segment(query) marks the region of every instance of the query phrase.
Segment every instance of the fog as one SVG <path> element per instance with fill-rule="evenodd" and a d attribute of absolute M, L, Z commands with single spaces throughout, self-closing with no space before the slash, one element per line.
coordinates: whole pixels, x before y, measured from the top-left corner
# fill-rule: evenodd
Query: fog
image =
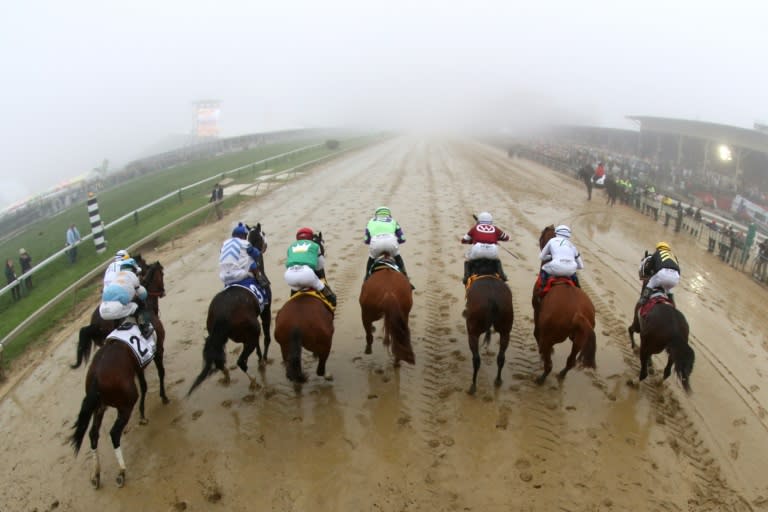
<path fill-rule="evenodd" d="M 272 130 L 324 126 L 364 126 L 389 129 L 455 132 L 500 131 L 517 132 L 550 123 L 578 123 L 633 128 L 624 116 L 631 114 L 689 118 L 750 127 L 754 121 L 768 118 L 765 95 L 768 8 L 764 2 L 740 1 L 722 4 L 682 1 L 611 2 L 583 1 L 513 2 L 507 1 L 427 2 L 392 0 L 388 2 L 297 1 L 249 2 L 131 1 L 133 2 L 35 1 L 5 2 L 0 9 L 0 61 L 2 65 L 2 95 L 0 208 L 91 170 L 108 157 L 114 168 L 146 154 L 170 135 L 190 133 L 193 119 L 192 102 L 210 98 L 221 100 L 221 136 Z"/>

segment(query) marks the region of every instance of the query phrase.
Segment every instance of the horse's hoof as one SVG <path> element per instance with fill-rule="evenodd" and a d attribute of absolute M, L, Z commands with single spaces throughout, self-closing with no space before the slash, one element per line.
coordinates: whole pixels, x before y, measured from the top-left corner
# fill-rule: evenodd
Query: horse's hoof
<path fill-rule="evenodd" d="M 147 425 L 148 423 L 148 422 L 147 418 L 140 418 L 139 423 L 141 425 Z"/>
<path fill-rule="evenodd" d="M 120 471 L 117 476 L 116 479 L 116 485 L 120 488 L 124 487 L 125 481 L 125 473 L 124 471 Z"/>
<path fill-rule="evenodd" d="M 372 354 L 372 348 L 370 346 L 366 346 L 364 353 L 367 354 Z"/>
<path fill-rule="evenodd" d="M 502 384 L 502 380 L 501 378 L 497 378 L 496 380 L 495 378 L 494 384 L 496 387 L 500 387 Z"/>
<path fill-rule="evenodd" d="M 476 393 L 476 385 L 474 384 L 472 384 L 467 392 L 468 392 L 469 395 L 473 395 L 473 397 Z"/>
<path fill-rule="evenodd" d="M 98 475 L 91 477 L 91 482 L 92 488 L 96 490 L 100 488 L 100 476 Z"/>
<path fill-rule="evenodd" d="M 167 396 L 163 396 L 162 395 L 161 400 L 164 405 L 166 405 L 171 402 Z"/>
<path fill-rule="evenodd" d="M 323 376 L 326 381 L 333 381 L 334 379 L 333 375 L 331 374 L 327 374 Z"/>
<path fill-rule="evenodd" d="M 540 376 L 535 379 L 535 383 L 538 385 L 542 385 L 545 382 L 546 376 Z"/>

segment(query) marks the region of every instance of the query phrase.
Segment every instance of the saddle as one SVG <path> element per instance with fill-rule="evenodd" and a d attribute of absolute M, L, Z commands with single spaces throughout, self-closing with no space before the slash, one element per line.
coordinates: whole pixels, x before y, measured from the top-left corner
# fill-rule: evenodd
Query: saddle
<path fill-rule="evenodd" d="M 322 293 L 310 288 L 302 289 L 292 293 L 288 300 L 288 302 L 297 298 L 301 296 L 310 296 L 318 299 L 329 309 L 331 313 L 335 314 L 335 308 Z"/>
<path fill-rule="evenodd" d="M 465 286 L 465 292 L 467 292 L 474 283 L 479 280 L 484 279 L 492 279 L 501 280 L 501 277 L 496 273 L 492 274 L 474 274 L 470 275 Z"/>
<path fill-rule="evenodd" d="M 402 271 L 393 258 L 385 257 L 380 257 L 375 260 L 371 268 L 369 275 L 371 275 L 377 271 L 382 269 L 387 268 L 394 270 L 398 272 L 402 272 Z"/>
<path fill-rule="evenodd" d="M 645 318 L 652 308 L 658 304 L 667 304 L 675 308 L 675 305 L 663 291 L 664 290 L 654 290 L 645 303 L 640 306 L 638 313 L 641 317 Z"/>
<path fill-rule="evenodd" d="M 549 276 L 543 286 L 541 282 L 541 276 L 539 275 L 536 281 L 536 288 L 538 291 L 539 298 L 543 298 L 551 289 L 554 286 L 563 284 L 575 287 L 576 285 L 574 281 L 570 277 L 566 276 Z"/>

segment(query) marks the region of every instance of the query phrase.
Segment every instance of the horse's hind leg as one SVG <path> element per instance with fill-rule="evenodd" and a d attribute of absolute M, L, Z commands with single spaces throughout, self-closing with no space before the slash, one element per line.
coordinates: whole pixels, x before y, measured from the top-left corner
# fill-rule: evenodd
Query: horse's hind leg
<path fill-rule="evenodd" d="M 373 332 L 374 332 L 373 323 L 376 319 L 372 315 L 363 309 L 362 316 L 362 322 L 364 327 L 366 339 L 365 354 L 372 354 Z"/>
<path fill-rule="evenodd" d="M 574 367 L 578 353 L 584 344 L 581 339 L 575 339 L 572 343 L 572 348 L 571 352 L 566 361 L 566 366 L 558 374 L 558 379 L 563 380 L 570 369 Z"/>
<path fill-rule="evenodd" d="M 118 416 L 110 432 L 110 435 L 118 464 L 120 469 L 116 478 L 116 483 L 118 487 L 123 487 L 125 482 L 125 476 L 126 468 L 120 444 L 122 433 L 130 418 L 133 406 L 135 402 L 133 402 L 128 405 L 118 408 Z"/>
<path fill-rule="evenodd" d="M 316 373 L 319 376 L 324 377 L 328 380 L 331 380 L 331 376 L 326 374 L 326 362 L 329 356 L 329 352 L 325 352 L 318 355 L 319 359 L 317 368 Z"/>
<path fill-rule="evenodd" d="M 473 371 L 472 383 L 470 389 L 469 387 L 468 393 L 474 395 L 476 392 L 476 384 L 477 376 L 480 366 L 481 361 L 479 353 L 479 336 L 474 334 L 468 334 L 469 347 L 472 353 Z"/>
<path fill-rule="evenodd" d="M 500 345 L 499 352 L 497 356 L 497 374 L 495 382 L 496 387 L 501 386 L 502 382 L 501 375 L 502 370 L 505 363 L 505 353 L 508 347 L 509 341 L 509 333 L 500 333 Z"/>
<path fill-rule="evenodd" d="M 156 353 L 154 357 L 154 363 L 156 367 L 158 375 L 160 391 L 160 396 L 163 404 L 168 404 L 169 400 L 166 394 L 165 385 L 164 387 L 165 370 L 163 361 L 164 349 L 162 343 L 158 343 L 157 346 Z"/>
<path fill-rule="evenodd" d="M 247 362 L 250 355 L 251 355 L 255 349 L 260 360 L 262 360 L 262 355 L 258 345 L 258 333 L 254 342 L 250 340 L 244 344 L 244 348 L 237 360 L 237 365 L 246 375 L 250 381 L 249 388 L 251 390 L 255 390 L 257 385 L 255 378 L 248 373 L 248 367 Z"/>
<path fill-rule="evenodd" d="M 673 359 L 671 354 L 668 354 L 668 358 L 667 363 L 664 369 L 663 376 L 663 380 L 666 380 L 671 374 L 671 370 L 673 363 Z"/>
<path fill-rule="evenodd" d="M 544 370 L 541 376 L 536 379 L 536 383 L 540 385 L 544 383 L 546 378 L 552 370 L 552 349 L 551 345 L 541 342 L 539 344 L 540 346 L 539 350 L 542 361 L 544 365 Z"/>
<path fill-rule="evenodd" d="M 267 362 L 268 349 L 271 342 L 271 336 L 270 332 L 271 326 L 271 307 L 269 303 L 267 303 L 260 315 L 264 337 L 264 346 L 263 357 L 259 353 L 259 365 L 262 369 Z"/>
<path fill-rule="evenodd" d="M 100 406 L 94 414 L 89 435 L 91 446 L 91 454 L 93 461 L 91 480 L 92 487 L 97 490 L 100 486 L 100 462 L 97 448 L 99 436 L 99 432 L 105 411 L 105 406 Z"/>

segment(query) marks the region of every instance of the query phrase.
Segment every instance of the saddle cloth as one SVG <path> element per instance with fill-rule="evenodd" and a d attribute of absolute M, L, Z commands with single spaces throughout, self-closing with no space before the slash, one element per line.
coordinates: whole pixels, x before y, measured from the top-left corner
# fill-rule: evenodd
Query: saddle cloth
<path fill-rule="evenodd" d="M 575 286 L 575 284 L 571 278 L 566 276 L 549 276 L 546 281 L 542 289 L 541 284 L 541 277 L 540 274 L 536 281 L 536 288 L 540 297 L 542 298 L 551 290 L 552 286 L 559 284 L 566 284 L 571 286 Z"/>
<path fill-rule="evenodd" d="M 131 321 L 126 321 L 110 333 L 107 339 L 118 341 L 127 344 L 132 350 L 139 363 L 142 368 L 151 362 L 155 354 L 157 337 L 155 332 L 153 331 L 149 339 L 143 337 L 137 325 Z"/>
<path fill-rule="evenodd" d="M 225 286 L 225 289 L 231 287 L 238 287 L 246 290 L 253 294 L 259 304 L 260 311 L 264 310 L 265 305 L 270 301 L 267 293 L 252 277 L 244 280 Z"/>
<path fill-rule="evenodd" d="M 323 294 L 313 289 L 303 289 L 296 292 L 289 297 L 288 302 L 295 299 L 300 296 L 310 296 L 318 299 L 333 313 L 335 313 L 335 308 L 326 298 Z"/>
<path fill-rule="evenodd" d="M 645 318 L 654 306 L 658 304 L 666 304 L 670 305 L 674 307 L 674 304 L 669 299 L 667 295 L 663 292 L 653 292 L 649 298 L 646 303 L 641 306 L 639 312 L 638 312 L 641 317 Z"/>
<path fill-rule="evenodd" d="M 500 276 L 497 274 L 472 274 L 468 279 L 465 288 L 465 294 L 475 282 L 482 279 L 494 279 L 501 280 Z"/>

